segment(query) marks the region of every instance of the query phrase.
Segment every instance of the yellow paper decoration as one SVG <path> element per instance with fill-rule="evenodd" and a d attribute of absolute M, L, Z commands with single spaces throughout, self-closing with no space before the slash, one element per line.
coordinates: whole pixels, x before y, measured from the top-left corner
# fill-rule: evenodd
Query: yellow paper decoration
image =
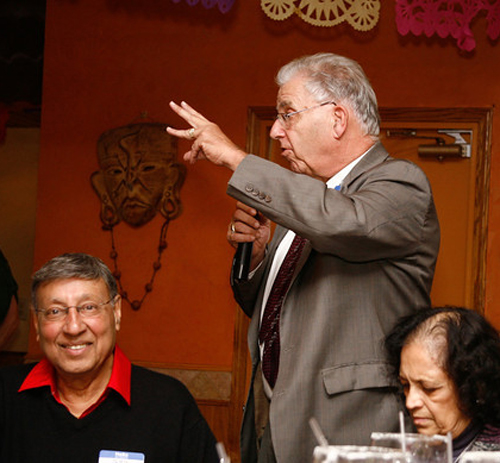
<path fill-rule="evenodd" d="M 301 19 L 310 24 L 316 26 L 331 27 L 339 24 L 345 21 L 358 31 L 367 31 L 373 28 L 379 20 L 380 0 L 261 0 L 261 6 L 266 15 L 272 19 L 281 21 L 287 19 L 294 13 L 298 15 Z"/>

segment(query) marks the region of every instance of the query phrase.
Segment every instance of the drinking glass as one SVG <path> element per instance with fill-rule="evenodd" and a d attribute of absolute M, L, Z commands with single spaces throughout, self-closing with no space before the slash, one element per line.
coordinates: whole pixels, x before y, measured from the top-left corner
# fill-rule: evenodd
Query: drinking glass
<path fill-rule="evenodd" d="M 313 463 L 334 463 L 354 461 L 361 462 L 363 461 L 377 463 L 407 463 L 406 455 L 401 452 L 401 450 L 393 448 L 385 448 L 373 446 L 338 445 L 339 446 L 332 445 L 328 446 L 318 446 L 314 449 L 313 458 Z M 355 456 L 359 453 L 359 457 Z"/>
<path fill-rule="evenodd" d="M 431 436 L 414 433 L 405 433 L 404 438 L 406 450 L 410 456 L 411 463 L 447 463 L 448 459 L 448 440 L 446 436 L 436 435 Z M 376 446 L 387 447 L 402 449 L 403 447 L 401 437 L 401 433 L 393 433 L 375 432 L 371 434 L 371 443 Z"/>
<path fill-rule="evenodd" d="M 391 451 L 388 449 L 382 452 L 367 451 L 345 452 L 339 452 L 337 459 L 337 463 L 349 463 L 353 462 L 358 463 L 407 463 L 407 454 L 399 451 Z"/>
<path fill-rule="evenodd" d="M 500 462 L 500 451 L 490 451 L 492 452 L 484 451 L 469 451 L 471 452 L 466 452 L 461 456 L 460 461 L 462 463 L 496 463 Z"/>

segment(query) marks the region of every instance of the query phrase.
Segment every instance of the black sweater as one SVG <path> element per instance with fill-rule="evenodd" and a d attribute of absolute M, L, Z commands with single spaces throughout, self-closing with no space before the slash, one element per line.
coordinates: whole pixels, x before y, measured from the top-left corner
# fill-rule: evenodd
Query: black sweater
<path fill-rule="evenodd" d="M 145 463 L 183 462 L 190 463 L 206 462 L 213 463 L 218 461 L 214 437 L 187 388 L 175 379 L 137 366 L 132 365 L 131 390 L 131 407 L 112 389 L 106 400 L 87 416 L 77 420 L 63 405 L 56 402 L 47 386 L 17 393 L 23 381 L 34 364 L 0 369 L 0 463 L 68 463 L 98 463 L 100 450 L 139 452 L 145 454 Z"/>

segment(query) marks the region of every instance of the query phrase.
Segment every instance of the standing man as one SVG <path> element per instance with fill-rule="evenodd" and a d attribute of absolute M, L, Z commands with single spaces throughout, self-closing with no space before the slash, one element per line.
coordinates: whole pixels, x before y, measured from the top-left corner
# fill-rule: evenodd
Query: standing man
<path fill-rule="evenodd" d="M 205 159 L 234 171 L 226 191 L 238 201 L 228 232 L 229 243 L 253 242 L 249 281 L 232 281 L 236 299 L 251 321 L 248 335 L 253 367 L 251 387 L 243 421 L 241 445 L 244 462 L 309 462 L 316 442 L 307 422 L 312 417 L 316 418 L 330 444 L 369 444 L 371 431 L 397 431 L 398 411 L 403 408 L 388 380 L 382 341 L 399 317 L 430 305 L 430 293 L 439 246 L 439 227 L 430 185 L 424 173 L 411 162 L 391 158 L 378 140 L 379 118 L 376 97 L 361 67 L 349 59 L 327 52 L 294 60 L 278 72 L 277 116 L 270 135 L 280 142 L 283 155 L 290 164 L 290 171 L 261 158 L 245 153 L 231 142 L 218 127 L 185 103 L 171 103 L 171 108 L 192 127 L 186 130 L 167 129 L 171 134 L 192 140 L 191 150 L 185 154 L 185 160 L 192 162 Z M 270 245 L 270 220 L 278 224 Z"/>
<path fill-rule="evenodd" d="M 175 379 L 131 364 L 115 342 L 121 319 L 121 301 L 115 280 L 108 268 L 101 260 L 86 254 L 65 254 L 51 260 L 35 273 L 32 282 L 32 298 L 35 330 L 45 358 L 36 364 L 16 366 L 0 370 L 0 461 L 21 463 L 48 462 L 97 463 L 131 461 L 135 463 L 199 462 L 214 463 L 218 461 L 214 437 L 188 390 Z"/>

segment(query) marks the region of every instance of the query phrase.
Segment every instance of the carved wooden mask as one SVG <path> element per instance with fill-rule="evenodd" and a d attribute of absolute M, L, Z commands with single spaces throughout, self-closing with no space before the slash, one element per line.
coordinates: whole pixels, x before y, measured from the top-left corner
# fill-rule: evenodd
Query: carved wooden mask
<path fill-rule="evenodd" d="M 139 227 L 150 221 L 158 211 L 167 219 L 175 219 L 181 212 L 180 190 L 185 178 L 186 172 L 185 166 L 177 162 L 177 140 L 166 132 L 166 125 L 158 123 L 138 123 L 112 129 L 103 133 L 97 143 L 98 160 L 100 169 L 91 175 L 91 184 L 101 200 L 101 221 L 108 226 L 113 226 L 122 220 L 134 227 Z"/>

